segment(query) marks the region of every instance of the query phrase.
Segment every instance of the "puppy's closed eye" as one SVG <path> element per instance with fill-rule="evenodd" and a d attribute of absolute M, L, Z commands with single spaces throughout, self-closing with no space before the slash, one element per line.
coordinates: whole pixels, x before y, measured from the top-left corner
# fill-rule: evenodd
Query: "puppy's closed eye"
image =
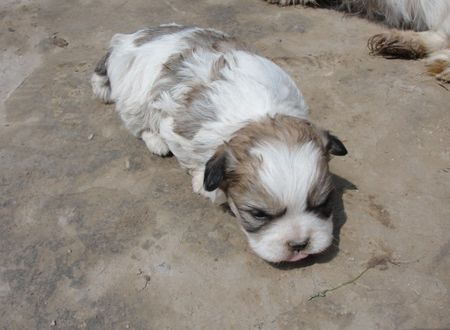
<path fill-rule="evenodd" d="M 269 221 L 282 216 L 286 213 L 286 208 L 281 211 L 273 213 L 271 213 L 262 209 L 256 208 L 249 208 L 242 211 L 249 213 L 255 220 L 262 221 Z"/>
<path fill-rule="evenodd" d="M 263 210 L 257 209 L 253 209 L 248 212 L 252 215 L 252 217 L 256 219 L 256 220 L 263 221 L 267 221 L 273 219 L 273 215 L 272 215 L 268 213 Z"/>
<path fill-rule="evenodd" d="M 332 197 L 332 193 L 330 193 L 326 198 L 326 199 L 321 202 L 317 204 L 314 204 L 309 201 L 307 206 L 306 211 L 317 214 L 319 216 L 323 218 L 328 218 L 331 216 L 332 212 L 332 205 L 331 201 Z"/>
<path fill-rule="evenodd" d="M 242 218 L 242 225 L 245 230 L 250 233 L 255 233 L 286 213 L 286 208 L 280 211 L 274 212 L 265 210 L 261 208 L 257 208 L 248 206 L 243 206 L 245 207 L 239 208 Z"/>

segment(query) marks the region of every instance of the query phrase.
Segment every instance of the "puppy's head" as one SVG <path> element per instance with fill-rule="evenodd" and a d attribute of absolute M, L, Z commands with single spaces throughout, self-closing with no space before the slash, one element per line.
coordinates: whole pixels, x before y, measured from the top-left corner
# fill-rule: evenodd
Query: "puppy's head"
<path fill-rule="evenodd" d="M 239 220 L 242 228 L 246 234 L 251 248 L 262 258 L 270 262 L 295 261 L 302 259 L 309 255 L 322 252 L 331 244 L 333 227 L 330 200 L 333 189 L 328 166 L 330 154 L 343 155 L 347 153 L 345 147 L 339 139 L 325 131 L 318 129 L 309 122 L 298 118 L 278 115 L 278 116 L 251 123 L 239 130 L 229 142 L 219 147 L 214 155 L 206 164 L 204 180 L 204 188 L 208 191 L 222 189 L 226 195 L 231 208 Z"/>

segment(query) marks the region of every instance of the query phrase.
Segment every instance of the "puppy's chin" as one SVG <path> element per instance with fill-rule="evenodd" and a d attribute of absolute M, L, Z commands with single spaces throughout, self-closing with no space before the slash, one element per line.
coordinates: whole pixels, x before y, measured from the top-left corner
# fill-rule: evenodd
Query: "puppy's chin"
<path fill-rule="evenodd" d="M 250 247 L 259 257 L 271 263 L 290 262 L 295 262 L 306 258 L 311 255 L 320 253 L 326 250 L 332 244 L 332 233 L 333 227 L 331 218 L 326 220 L 317 218 L 314 215 L 306 214 L 301 218 L 291 219 L 282 219 L 260 232 L 254 233 L 246 233 Z M 308 237 L 309 242 L 305 249 L 300 251 L 293 251 L 289 246 L 288 241 L 302 241 Z"/>

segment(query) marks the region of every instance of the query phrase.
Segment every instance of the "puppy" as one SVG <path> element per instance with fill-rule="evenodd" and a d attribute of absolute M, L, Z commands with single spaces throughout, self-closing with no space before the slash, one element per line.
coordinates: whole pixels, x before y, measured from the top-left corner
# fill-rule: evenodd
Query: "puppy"
<path fill-rule="evenodd" d="M 302 95 L 291 78 L 274 63 L 249 51 L 242 43 L 219 31 L 171 24 L 144 29 L 132 34 L 117 34 L 112 38 L 109 50 L 97 66 L 91 80 L 94 93 L 105 102 L 114 102 L 121 118 L 130 132 L 144 141 L 151 152 L 163 156 L 171 152 L 192 176 L 193 190 L 218 202 L 226 201 L 237 218 L 252 248 L 258 256 L 270 262 L 295 261 L 326 250 L 332 242 L 332 211 L 329 199 L 333 190 L 328 164 L 331 155 L 346 155 L 346 148 L 338 138 L 312 124 L 307 118 L 308 110 Z"/>
<path fill-rule="evenodd" d="M 372 54 L 393 58 L 403 58 L 412 59 L 425 58 L 429 74 L 434 75 L 439 80 L 450 83 L 450 0 L 444 0 L 265 0 L 271 3 L 276 3 L 282 6 L 300 4 L 306 5 L 310 4 L 328 7 L 329 6 L 360 14 L 374 20 L 381 20 L 389 26 L 395 28 L 388 32 L 375 35 L 369 39 L 368 46 Z M 415 31 L 406 31 L 401 29 L 411 29 Z"/>

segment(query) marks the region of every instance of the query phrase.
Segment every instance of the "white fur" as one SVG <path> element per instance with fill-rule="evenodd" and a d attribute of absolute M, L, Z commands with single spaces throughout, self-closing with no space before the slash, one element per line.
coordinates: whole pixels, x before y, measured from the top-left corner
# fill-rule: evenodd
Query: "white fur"
<path fill-rule="evenodd" d="M 108 82 L 108 78 L 104 76 L 101 76 L 95 73 L 94 73 L 91 78 L 91 84 L 93 89 L 93 93 L 100 99 L 105 103 L 109 103 L 112 101 L 111 98 L 110 93 L 111 95 L 111 90 L 107 84 Z"/>
<path fill-rule="evenodd" d="M 199 50 L 192 62 L 187 65 L 183 74 L 209 84 L 210 90 L 205 98 L 210 101 L 206 106 L 215 110 L 219 120 L 202 128 L 192 141 L 176 134 L 173 130 L 172 124 L 177 112 L 186 110 L 179 107 L 177 98 L 185 92 L 183 85 L 177 85 L 173 90 L 164 92 L 157 100 L 150 92 L 155 85 L 164 63 L 172 55 L 190 47 L 182 41 L 183 37 L 201 29 L 193 28 L 168 35 L 138 47 L 132 43 L 143 32 L 139 31 L 133 34 L 116 34 L 112 39 L 110 46 L 113 51 L 109 59 L 107 69 L 111 87 L 111 99 L 116 103 L 116 107 L 127 128 L 138 137 L 145 129 L 159 134 L 180 162 L 189 169 L 201 169 L 217 146 L 228 140 L 234 132 L 245 125 L 248 121 L 279 113 L 305 118 L 308 111 L 302 95 L 291 78 L 274 63 L 260 56 L 242 51 L 231 51 L 224 56 L 229 65 L 220 71 L 227 79 L 210 82 L 210 65 L 221 55 Z"/>
<path fill-rule="evenodd" d="M 94 73 L 92 80 L 94 93 L 103 99 L 114 101 L 125 126 L 135 135 L 142 138 L 151 152 L 162 156 L 171 151 L 192 176 L 193 190 L 217 202 L 225 202 L 225 194 L 219 189 L 209 192 L 203 188 L 205 165 L 219 146 L 230 140 L 235 132 L 249 123 L 282 114 L 306 119 L 308 111 L 302 95 L 290 77 L 274 63 L 250 52 L 232 49 L 224 53 L 213 52 L 206 49 L 196 49 L 177 71 L 177 77 L 189 83 L 177 83 L 170 88 L 153 92 L 165 81 L 160 76 L 165 63 L 171 56 L 182 52 L 190 47 L 185 37 L 200 29 L 190 28 L 172 34 L 161 36 L 145 44 L 137 46 L 133 41 L 145 32 L 139 31 L 133 34 L 117 34 L 112 38 L 109 57 L 106 63 L 107 78 Z M 281 198 L 288 208 L 288 212 L 262 235 L 247 234 L 250 244 L 257 254 L 267 260 L 279 262 L 293 257 L 287 248 L 288 241 L 310 238 L 311 242 L 305 253 L 319 253 L 330 245 L 332 237 L 332 221 L 320 219 L 305 211 L 307 192 L 315 178 L 315 167 L 320 151 L 311 144 L 305 144 L 302 148 L 288 149 L 282 145 L 264 145 L 252 151 L 265 159 L 260 175 L 263 183 L 275 198 Z M 178 134 L 175 128 L 176 120 L 186 111 L 193 111 L 192 106 L 214 114 L 214 120 L 205 121 L 191 139 Z M 188 109 L 181 106 L 183 98 L 190 90 L 190 84 L 206 86 L 201 97 Z M 223 60 L 227 63 L 220 70 L 221 79 L 214 79 L 211 72 L 215 64 Z M 105 91 L 107 80 L 111 90 Z M 230 201 L 232 209 L 234 203 Z"/>
<path fill-rule="evenodd" d="M 159 135 L 159 134 L 154 133 L 149 131 L 144 131 L 141 135 L 142 140 L 144 141 L 148 149 L 153 153 L 160 156 L 164 156 L 168 154 L 170 150 L 169 149 L 167 145 Z"/>
<path fill-rule="evenodd" d="M 282 200 L 287 209 L 287 213 L 266 230 L 264 231 L 264 235 L 247 233 L 250 245 L 259 256 L 268 261 L 279 262 L 293 257 L 293 253 L 286 244 L 290 241 L 297 241 L 301 242 L 309 240 L 307 248 L 302 252 L 308 254 L 320 253 L 331 244 L 333 226 L 331 219 L 321 219 L 311 213 L 306 211 L 308 194 L 317 177 L 317 164 L 321 157 L 321 151 L 314 143 L 310 142 L 302 145 L 290 147 L 279 143 L 262 145 L 252 150 L 254 154 L 258 155 L 263 161 L 258 174 L 262 183 L 267 191 L 278 200 Z"/>
<path fill-rule="evenodd" d="M 177 103 L 169 94 L 163 102 L 158 103 L 158 107 L 165 109 L 170 115 L 161 122 L 160 133 L 172 151 L 183 165 L 191 169 L 201 169 L 217 147 L 225 141 L 229 141 L 232 134 L 252 120 L 258 120 L 268 115 L 283 114 L 304 118 L 307 116 L 307 109 L 303 97 L 290 77 L 271 61 L 256 55 L 242 51 L 234 51 L 225 55 L 225 60 L 230 64 L 220 72 L 226 79 L 209 82 L 208 76 L 209 70 L 205 70 L 204 65 L 209 69 L 208 63 L 212 62 L 211 56 L 216 57 L 219 55 L 204 54 L 200 53 L 204 58 L 195 60 L 185 74 L 207 82 L 210 88 L 205 98 L 208 103 L 203 106 L 216 110 L 217 120 L 203 126 L 193 139 L 186 139 L 174 132 L 173 127 L 173 117 L 177 111 L 185 111 L 172 105 Z"/>
<path fill-rule="evenodd" d="M 298 215 L 293 213 L 286 215 L 274 222 L 274 224 L 264 231 L 263 235 L 258 234 L 246 233 L 248 238 L 250 247 L 254 250 L 257 255 L 266 260 L 272 262 L 280 262 L 288 260 L 295 257 L 296 253 L 291 251 L 288 247 L 287 242 L 294 240 L 302 241 L 309 240 L 308 246 L 302 253 L 307 255 L 319 253 L 323 251 L 330 246 L 332 239 L 332 233 L 333 227 L 331 219 L 324 220 L 316 218 L 313 214 L 305 213 Z"/>
<path fill-rule="evenodd" d="M 273 196 L 284 202 L 292 210 L 297 213 L 306 207 L 305 203 L 307 199 L 307 195 L 312 185 L 316 181 L 318 174 L 317 164 L 322 156 L 322 151 L 312 141 L 301 145 L 290 146 L 278 142 L 270 144 L 266 143 L 251 150 L 251 153 L 257 155 L 262 161 L 262 165 L 258 173 L 262 183 L 266 189 Z"/>
<path fill-rule="evenodd" d="M 169 35 L 138 47 L 132 42 L 142 34 L 142 30 L 132 34 L 117 34 L 111 39 L 110 47 L 115 50 L 112 52 L 108 62 L 108 76 L 111 83 L 111 98 L 117 105 L 117 109 L 126 126 L 134 135 L 139 136 L 142 131 L 147 129 L 154 132 L 159 132 L 159 122 L 161 118 L 161 114 L 158 110 L 165 110 L 163 109 L 153 109 L 150 91 L 154 85 L 162 68 L 162 64 L 173 54 L 178 52 L 182 49 L 188 47 L 180 41 L 184 35 L 195 29 L 192 29 L 178 33 Z"/>

